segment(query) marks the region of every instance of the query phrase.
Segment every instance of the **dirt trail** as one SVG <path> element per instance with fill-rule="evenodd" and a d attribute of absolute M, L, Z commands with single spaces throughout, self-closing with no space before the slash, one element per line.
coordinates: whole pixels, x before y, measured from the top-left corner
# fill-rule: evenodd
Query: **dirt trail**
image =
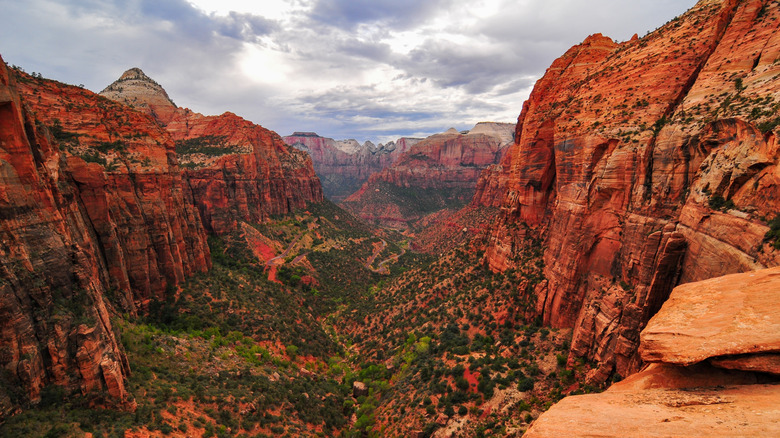
<path fill-rule="evenodd" d="M 382 261 L 378 264 L 376 269 L 372 267 L 373 263 L 379 255 L 387 246 L 386 240 L 382 239 L 382 244 L 381 248 L 374 252 L 374 253 L 368 260 L 366 264 L 366 268 L 376 273 L 383 274 L 390 274 L 389 268 L 384 265 L 398 260 L 402 256 L 406 253 L 406 249 L 402 248 L 400 253 L 391 255 L 387 258 Z"/>
<path fill-rule="evenodd" d="M 380 253 L 387 247 L 387 243 L 384 239 L 380 239 L 381 241 L 381 245 L 379 249 L 375 250 L 373 254 L 370 256 L 365 264 L 366 268 L 376 272 L 371 266 Z"/>
<path fill-rule="evenodd" d="M 294 248 L 307 233 L 305 232 L 299 236 L 279 255 L 271 259 L 266 262 L 266 268 L 268 271 L 268 280 L 274 282 L 280 283 L 277 279 L 276 275 L 279 266 L 283 265 L 285 263 L 285 259 L 293 248 Z M 297 261 L 303 257 L 303 255 L 299 255 L 293 262 Z"/>

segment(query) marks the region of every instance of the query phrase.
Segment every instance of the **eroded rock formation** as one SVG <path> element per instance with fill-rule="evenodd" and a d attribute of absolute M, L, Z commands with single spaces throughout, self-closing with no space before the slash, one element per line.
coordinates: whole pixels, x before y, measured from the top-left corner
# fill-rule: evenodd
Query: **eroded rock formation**
<path fill-rule="evenodd" d="M 614 372 L 627 376 L 642 365 L 637 352 L 640 330 L 660 307 L 676 284 L 780 264 L 779 252 L 764 241 L 768 220 L 780 213 L 780 173 L 777 131 L 780 96 L 780 38 L 777 33 L 780 5 L 769 1 L 701 0 L 694 8 L 647 36 L 618 44 L 602 35 L 593 35 L 555 61 L 536 85 L 517 120 L 516 141 L 500 164 L 483 173 L 473 204 L 499 206 L 503 211 L 492 231 L 485 261 L 497 272 L 512 266 L 517 241 L 525 236 L 515 230 L 523 223 L 545 231 L 545 281 L 537 290 L 538 310 L 546 323 L 558 327 L 574 327 L 573 354 L 600 363 L 590 378 L 601 382 Z"/>
<path fill-rule="evenodd" d="M 483 168 L 499 162 L 511 142 L 514 124 L 481 122 L 464 135 L 454 129 L 428 137 L 415 145 L 398 159 L 393 165 L 374 175 L 356 192 L 349 196 L 341 205 L 365 220 L 396 228 L 404 228 L 425 215 L 442 209 L 459 207 L 468 202 L 474 195 L 474 186 Z"/>
<path fill-rule="evenodd" d="M 373 174 L 393 164 L 402 154 L 422 139 L 403 137 L 385 144 L 374 145 L 370 140 L 361 145 L 355 140 L 336 140 L 319 136 L 315 133 L 307 132 L 296 132 L 289 136 L 284 136 L 284 142 L 298 149 L 306 152 L 311 156 L 315 171 L 322 182 L 323 192 L 327 197 L 335 202 L 341 202 L 348 196 L 359 189 L 362 184 Z"/>
<path fill-rule="evenodd" d="M 538 418 L 524 437 L 580 436 L 620 437 L 629 436 L 777 436 L 780 432 L 780 413 L 777 409 L 780 398 L 779 369 L 755 369 L 752 365 L 776 354 L 780 339 L 777 328 L 780 302 L 780 267 L 764 270 L 725 276 L 677 287 L 659 312 L 651 320 L 641 335 L 640 351 L 643 360 L 649 363 L 642 371 L 612 386 L 605 393 L 567 397 Z M 736 362 L 723 358 L 735 355 L 740 358 Z"/>
<path fill-rule="evenodd" d="M 100 93 L 119 102 L 130 104 L 154 117 L 175 142 L 177 157 L 183 168 L 195 202 L 207 231 L 221 234 L 237 230 L 241 221 L 259 223 L 273 214 L 282 214 L 305 206 L 307 202 L 318 202 L 322 200 L 322 189 L 312 167 L 311 159 L 304 153 L 286 145 L 279 135 L 229 112 L 216 116 L 205 116 L 184 108 L 176 107 L 162 88 L 136 68 L 124 73 L 120 79 Z"/>
<path fill-rule="evenodd" d="M 183 278 L 186 273 L 208 268 L 208 250 L 200 223 L 190 228 L 191 219 L 197 219 L 194 208 L 185 201 L 181 177 L 170 169 L 166 145 L 155 143 L 160 137 L 159 129 L 138 128 L 141 137 L 126 146 L 126 155 L 108 154 L 102 164 L 86 162 L 82 157 L 95 158 L 76 146 L 57 148 L 62 139 L 82 139 L 85 145 L 95 146 L 111 139 L 108 132 L 119 134 L 126 119 L 140 124 L 144 116 L 119 112 L 107 117 L 107 103 L 81 89 L 20 75 L 19 80 L 0 62 L 0 203 L 1 207 L 0 286 L 0 365 L 3 369 L 0 397 L 0 417 L 27 400 L 36 401 L 46 385 L 55 385 L 86 394 L 107 394 L 106 403 L 133 409 L 124 381 L 130 369 L 112 328 L 106 292 L 115 290 L 114 302 L 132 312 L 148 296 Z M 150 160 L 147 168 L 131 161 L 130 153 L 147 152 Z M 157 190 L 150 194 L 136 189 L 154 184 L 171 194 L 162 201 Z M 33 89 L 37 90 L 34 97 L 22 98 Z M 41 110 L 53 102 L 52 113 Z M 32 111 L 24 105 L 33 101 Z"/>
<path fill-rule="evenodd" d="M 51 384 L 88 395 L 102 403 L 133 409 L 124 383 L 130 369 L 110 322 L 111 312 L 144 313 L 151 299 L 161 299 L 194 272 L 205 272 L 211 265 L 206 231 L 221 233 L 237 230 L 241 220 L 259 222 L 272 213 L 285 213 L 323 197 L 308 156 L 284 144 L 280 136 L 229 113 L 211 118 L 176 108 L 162 89 L 137 69 L 128 71 L 121 82 L 137 110 L 80 88 L 10 70 L 0 63 L 0 284 L 0 368 L 0 417 L 21 404 L 40 399 L 42 390 Z M 109 87 L 114 94 L 124 91 Z"/>

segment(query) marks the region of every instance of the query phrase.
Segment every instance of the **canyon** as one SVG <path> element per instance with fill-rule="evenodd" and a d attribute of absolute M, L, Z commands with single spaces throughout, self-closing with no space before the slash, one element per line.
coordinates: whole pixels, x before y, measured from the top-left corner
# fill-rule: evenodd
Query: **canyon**
<path fill-rule="evenodd" d="M 285 145 L 279 136 L 229 113 L 211 118 L 176 108 L 161 88 L 148 92 L 148 84 L 154 84 L 137 68 L 122 75 L 125 82 L 140 81 L 143 92 L 133 96 L 134 102 L 149 111 L 150 116 L 80 88 L 8 70 L 4 63 L 0 67 L 2 92 L 3 180 L 3 303 L 2 366 L 21 393 L 3 392 L 2 405 L 5 413 L 21 399 L 38 400 L 43 386 L 53 384 L 88 394 L 106 394 L 104 402 L 131 409 L 134 405 L 123 384 L 130 370 L 111 323 L 111 313 L 143 314 L 152 299 L 162 299 L 189 276 L 210 270 L 211 258 L 205 234 L 235 232 L 241 219 L 259 221 L 271 214 L 287 213 L 312 201 L 322 201 L 321 189 L 308 156 Z M 194 139 L 198 146 L 181 152 L 181 146 L 191 146 Z M 132 96 L 132 86 L 124 90 Z"/>
<path fill-rule="evenodd" d="M 445 132 L 428 137 L 417 143 L 399 157 L 394 164 L 372 175 L 361 187 L 342 202 L 341 206 L 369 223 L 375 223 L 390 228 L 405 229 L 429 214 L 448 209 L 455 210 L 469 202 L 474 194 L 474 186 L 484 168 L 500 161 L 512 140 L 513 123 L 482 122 L 463 134 L 452 128 Z"/>
<path fill-rule="evenodd" d="M 361 145 L 354 139 L 337 141 L 331 138 L 325 138 L 311 132 L 297 132 L 283 138 L 286 143 L 309 154 L 313 162 L 314 169 L 322 184 L 324 194 L 329 199 L 338 203 L 359 189 L 364 182 L 373 174 L 391 165 L 404 153 L 422 139 L 403 137 L 385 144 L 380 143 L 376 145 L 369 141 Z"/>
<path fill-rule="evenodd" d="M 769 222 L 780 213 L 780 173 L 777 135 L 780 67 L 780 40 L 776 31 L 780 10 L 775 2 L 700 1 L 694 8 L 645 37 L 618 44 L 603 35 L 592 35 L 555 61 L 536 85 L 518 119 L 515 141 L 501 163 L 482 174 L 472 205 L 500 207 L 501 213 L 490 233 L 485 262 L 499 273 L 513 266 L 513 252 L 532 227 L 545 235 L 544 280 L 535 290 L 536 308 L 546 325 L 574 328 L 570 361 L 578 357 L 597 363 L 588 378 L 596 382 L 637 372 L 644 363 L 638 353 L 640 331 L 666 300 L 674 285 L 779 265 L 778 248 L 766 240 Z"/>
<path fill-rule="evenodd" d="M 596 33 L 558 57 L 536 83 L 515 124 L 484 122 L 465 132 L 452 129 L 423 139 L 404 138 L 377 146 L 301 132 L 285 137 L 232 113 L 209 117 L 176 105 L 162 86 L 134 67 L 98 94 L 0 64 L 0 411 L 0 432 L 42 436 L 64 431 L 132 436 L 193 435 L 494 436 L 776 435 L 780 340 L 777 312 L 780 283 L 780 3 L 766 0 L 704 0 L 650 34 L 620 43 Z"/>

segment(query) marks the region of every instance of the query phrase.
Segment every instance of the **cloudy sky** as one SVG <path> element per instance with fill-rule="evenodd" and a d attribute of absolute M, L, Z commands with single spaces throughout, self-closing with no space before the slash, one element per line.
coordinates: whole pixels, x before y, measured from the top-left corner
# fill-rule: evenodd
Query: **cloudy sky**
<path fill-rule="evenodd" d="M 233 112 L 286 136 L 295 131 L 314 131 L 326 137 L 384 141 L 402 136 L 424 136 L 453 127 L 462 131 L 483 120 L 514 122 L 532 87 L 552 61 L 588 35 L 599 32 L 620 42 L 652 30 L 696 4 L 695 0 L 234 0 L 0 0 L 0 54 L 7 63 L 98 92 L 129 68 L 138 66 L 165 88 L 176 104 L 206 114 Z"/>

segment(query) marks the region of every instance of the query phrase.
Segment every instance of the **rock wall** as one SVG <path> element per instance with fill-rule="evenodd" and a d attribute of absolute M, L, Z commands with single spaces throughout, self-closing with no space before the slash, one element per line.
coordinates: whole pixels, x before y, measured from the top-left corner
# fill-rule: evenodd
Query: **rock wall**
<path fill-rule="evenodd" d="M 764 241 L 768 221 L 780 212 L 780 174 L 777 130 L 780 95 L 780 38 L 777 31 L 780 7 L 776 2 L 762 1 L 702 0 L 694 8 L 645 37 L 618 44 L 602 35 L 593 35 L 555 61 L 535 87 L 519 116 L 514 143 L 501 164 L 482 173 L 473 205 L 500 205 L 502 212 L 491 232 L 485 261 L 498 272 L 512 266 L 517 234 L 510 231 L 520 222 L 542 229 L 546 235 L 545 266 L 546 282 L 537 290 L 538 310 L 546 323 L 558 327 L 574 327 L 572 354 L 593 360 L 599 365 L 590 378 L 602 382 L 615 372 L 624 375 L 637 371 L 642 361 L 636 353 L 641 329 L 662 304 L 675 284 L 780 264 L 780 254 Z"/>
<path fill-rule="evenodd" d="M 124 239 L 132 239 L 132 234 L 122 232 L 122 225 L 112 221 L 108 225 L 101 220 L 111 220 L 108 205 L 115 206 L 119 199 L 116 192 L 105 191 L 101 200 L 105 215 L 98 217 L 89 214 L 100 209 L 82 197 L 82 188 L 94 180 L 106 187 L 108 178 L 101 167 L 96 168 L 75 157 L 61 152 L 47 130 L 24 104 L 14 77 L 0 62 L 0 230 L 0 321 L 0 366 L 3 370 L 0 388 L 0 417 L 11 414 L 18 405 L 39 399 L 44 386 L 53 384 L 86 394 L 107 394 L 107 403 L 132 409 L 125 386 L 125 378 L 129 372 L 127 360 L 117 342 L 109 316 L 106 292 L 120 281 L 129 281 L 129 274 L 113 280 L 106 263 L 112 255 L 121 260 L 126 256 L 139 256 L 138 251 L 111 254 L 118 242 L 103 242 L 102 229 L 111 228 Z M 148 257 L 156 248 L 142 247 L 136 243 L 139 250 L 145 249 Z M 116 267 L 126 272 L 130 266 L 123 262 Z M 124 302 L 132 309 L 134 301 L 128 296 Z M 151 279 L 147 277 L 146 286 L 152 287 Z M 32 81 L 31 77 L 21 76 L 25 81 Z"/>
<path fill-rule="evenodd" d="M 221 234 L 237 230 L 241 221 L 260 223 L 273 214 L 284 214 L 306 206 L 310 202 L 321 202 L 323 198 L 322 187 L 314 171 L 311 158 L 305 153 L 285 144 L 279 135 L 230 113 L 226 113 L 219 116 L 205 116 L 186 110 L 177 113 L 166 127 L 178 144 L 189 141 L 207 138 L 221 138 L 215 146 L 225 151 L 212 157 L 195 154 L 186 155 L 180 151 L 179 156 L 183 163 L 189 164 L 186 173 L 195 201 L 206 229 L 217 234 Z"/>
<path fill-rule="evenodd" d="M 304 153 L 286 145 L 279 135 L 229 112 L 216 116 L 205 116 L 185 108 L 176 107 L 162 87 L 136 67 L 124 73 L 120 78 L 101 92 L 103 96 L 135 108 L 152 116 L 174 141 L 177 160 L 181 163 L 196 206 L 206 230 L 218 234 L 236 231 L 241 221 L 259 223 L 273 214 L 283 214 L 304 206 L 309 202 L 319 202 L 323 199 L 322 188 L 313 168 L 311 159 Z"/>
<path fill-rule="evenodd" d="M 298 149 L 306 152 L 311 156 L 316 174 L 321 178 L 324 193 L 327 197 L 335 202 L 341 202 L 348 196 L 359 189 L 368 179 L 371 175 L 391 165 L 404 153 L 421 140 L 412 138 L 401 138 L 396 141 L 375 146 L 370 141 L 361 146 L 354 140 L 337 141 L 330 138 L 321 137 L 313 133 L 297 132 L 283 138 L 286 143 Z"/>
<path fill-rule="evenodd" d="M 107 287 L 120 292 L 117 302 L 125 312 L 135 313 L 139 309 L 144 309 L 151 297 L 162 298 L 168 285 L 176 285 L 195 272 L 206 271 L 210 266 L 210 257 L 206 237 L 188 185 L 179 168 L 172 138 L 150 117 L 85 90 L 60 83 L 18 74 L 18 89 L 37 124 L 50 130 L 60 152 L 58 170 L 70 179 L 87 220 L 101 248 L 101 267 L 108 272 Z"/>
<path fill-rule="evenodd" d="M 391 166 L 371 176 L 361 188 L 344 200 L 341 206 L 368 221 L 378 221 L 386 226 L 403 228 L 426 215 L 442 209 L 459 207 L 468 202 L 474 195 L 474 186 L 484 168 L 500 161 L 512 139 L 513 124 L 484 122 L 479 124 L 465 135 L 453 129 L 428 137 L 415 145 L 405 153 Z"/>

